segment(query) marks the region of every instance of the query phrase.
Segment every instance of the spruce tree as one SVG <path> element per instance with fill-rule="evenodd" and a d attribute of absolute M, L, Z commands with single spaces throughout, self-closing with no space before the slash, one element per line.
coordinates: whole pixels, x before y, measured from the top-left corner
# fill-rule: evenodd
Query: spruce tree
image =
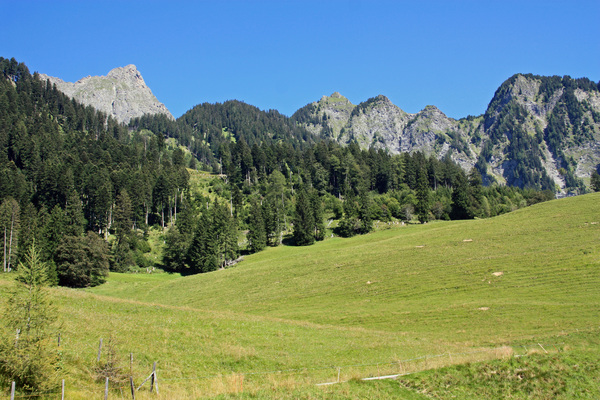
<path fill-rule="evenodd" d="M 3 271 L 8 272 L 14 268 L 14 263 L 17 257 L 18 251 L 18 243 L 20 227 L 20 207 L 17 201 L 10 197 L 5 199 L 0 206 L 0 236 L 2 239 L 2 253 Z"/>
<path fill-rule="evenodd" d="M 314 220 L 314 216 L 309 197 L 305 189 L 300 189 L 297 193 L 294 223 L 293 239 L 295 244 L 301 246 L 309 245 L 313 244 L 315 240 L 313 232 L 315 223 Z"/>
<path fill-rule="evenodd" d="M 459 171 L 456 175 L 452 193 L 452 204 L 451 217 L 453 220 L 462 219 L 468 219 L 473 217 L 469 214 L 470 205 L 468 189 L 468 181 L 463 171 Z"/>
<path fill-rule="evenodd" d="M 51 389 L 57 385 L 58 364 L 59 360 L 57 349 L 52 338 L 56 335 L 53 327 L 57 315 L 47 292 L 48 276 L 48 266 L 42 260 L 39 252 L 33 244 L 18 267 L 19 276 L 15 281 L 15 288 L 9 295 L 5 311 L 0 324 L 0 375 L 8 382 L 15 381 L 18 388 L 28 392 L 45 391 Z"/>
<path fill-rule="evenodd" d="M 249 248 L 252 253 L 260 252 L 267 245 L 267 237 L 265 229 L 265 223 L 263 217 L 263 209 L 255 200 L 251 204 L 248 226 L 249 230 L 247 237 L 249 244 Z"/>
<path fill-rule="evenodd" d="M 323 240 L 325 236 L 325 227 L 323 213 L 323 204 L 321 199 L 316 190 L 312 190 L 311 197 L 311 204 L 313 213 L 314 223 L 314 236 L 317 241 Z"/>
<path fill-rule="evenodd" d="M 79 195 L 74 188 L 70 193 L 67 199 L 67 203 L 65 209 L 65 236 L 81 236 L 83 233 L 85 221 L 83 212 L 82 203 Z"/>
<path fill-rule="evenodd" d="M 373 228 L 373 219 L 371 209 L 372 204 L 372 200 L 370 195 L 368 191 L 364 190 L 360 194 L 359 217 L 360 221 L 359 226 L 360 226 L 359 231 L 362 235 L 370 232 Z"/>
<path fill-rule="evenodd" d="M 421 223 L 426 223 L 429 219 L 429 210 L 430 206 L 429 189 L 429 185 L 427 172 L 424 165 L 421 165 L 418 172 L 417 183 L 417 198 L 416 213 L 418 218 Z"/>
<path fill-rule="evenodd" d="M 198 221 L 195 233 L 187 253 L 187 262 L 190 268 L 190 272 L 195 273 L 201 273 L 213 271 L 218 268 L 217 252 L 218 248 L 214 231 L 212 227 L 212 216 L 210 210 L 208 209 L 203 211 Z"/>
<path fill-rule="evenodd" d="M 120 242 L 131 233 L 132 225 L 132 202 L 126 189 L 122 189 L 116 200 L 113 216 L 114 220 L 113 227 L 118 241 Z"/>
<path fill-rule="evenodd" d="M 163 254 L 163 268 L 168 271 L 183 273 L 187 273 L 187 260 L 186 255 L 190 246 L 191 236 L 181 233 L 177 225 L 170 226 L 165 235 L 165 246 Z"/>
<path fill-rule="evenodd" d="M 218 264 L 220 267 L 224 267 L 237 258 L 239 250 L 237 240 L 238 233 L 236 220 L 231 216 L 232 212 L 227 205 L 218 203 L 216 198 L 212 208 L 213 220 L 213 233 L 216 237 L 217 245 L 217 253 Z"/>
<path fill-rule="evenodd" d="M 600 175 L 597 171 L 593 171 L 591 175 L 590 184 L 591 189 L 596 192 L 599 192 L 600 190 Z"/>

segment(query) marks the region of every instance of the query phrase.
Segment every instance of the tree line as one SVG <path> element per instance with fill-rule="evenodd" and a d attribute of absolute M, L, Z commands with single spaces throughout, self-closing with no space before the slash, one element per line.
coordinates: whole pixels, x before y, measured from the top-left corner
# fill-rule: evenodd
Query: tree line
<path fill-rule="evenodd" d="M 362 149 L 355 143 L 343 145 L 309 136 L 298 124 L 274 111 L 264 112 L 235 100 L 218 106 L 201 105 L 188 112 L 182 123 L 160 116 L 144 116 L 125 126 L 106 115 L 65 96 L 48 81 L 42 81 L 23 64 L 0 58 L 0 211 L 0 234 L 2 238 L 3 270 L 11 270 L 24 256 L 24 251 L 35 242 L 43 261 L 48 263 L 55 283 L 80 287 L 101 284 L 109 270 L 126 271 L 131 268 L 155 266 L 149 257 L 148 231 L 152 226 L 163 231 L 165 245 L 161 268 L 184 273 L 206 272 L 232 265 L 242 252 L 257 252 L 268 246 L 285 244 L 308 245 L 324 238 L 331 221 L 336 221 L 334 233 L 344 237 L 371 232 L 374 221 L 452 219 L 490 217 L 551 197 L 552 193 L 497 185 L 484 186 L 476 168 L 467 173 L 448 156 L 441 160 L 420 153 L 393 155 L 381 150 Z M 207 170 L 214 174 L 204 193 L 190 186 L 190 170 Z M 197 141 L 199 132 L 205 137 Z"/>

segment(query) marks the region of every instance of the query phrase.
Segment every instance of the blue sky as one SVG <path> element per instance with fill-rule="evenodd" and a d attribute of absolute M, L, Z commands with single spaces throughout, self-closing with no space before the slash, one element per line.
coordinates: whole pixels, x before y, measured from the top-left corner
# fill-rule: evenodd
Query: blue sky
<path fill-rule="evenodd" d="M 357 1 L 350 0 L 248 1 L 59 1 L 0 0 L 3 17 L 0 56 L 25 62 L 30 69 L 73 82 L 87 75 L 105 75 L 114 67 L 135 64 L 156 96 L 178 117 L 197 104 L 237 99 L 264 109 L 276 109 L 286 115 L 337 90 L 355 104 L 379 94 L 385 95 L 406 112 L 415 113 L 431 103 L 453 118 L 483 114 L 498 85 L 517 72 L 544 75 L 567 75 L 600 81 L 600 1 L 512 1 L 457 0 L 453 1 Z"/>

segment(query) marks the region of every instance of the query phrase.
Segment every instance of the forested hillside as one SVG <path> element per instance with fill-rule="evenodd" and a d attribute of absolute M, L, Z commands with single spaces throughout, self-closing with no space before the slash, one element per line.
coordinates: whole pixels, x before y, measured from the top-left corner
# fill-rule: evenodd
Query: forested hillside
<path fill-rule="evenodd" d="M 126 270 L 129 265 L 147 265 L 141 254 L 147 246 L 138 228 L 156 224 L 163 227 L 177 210 L 177 199 L 187 187 L 189 173 L 179 161 L 170 159 L 163 137 L 147 131 L 129 132 L 127 128 L 104 114 L 68 98 L 47 81 L 41 81 L 37 74 L 31 75 L 25 65 L 14 60 L 0 59 L 0 196 L 2 200 L 0 222 L 6 250 L 3 257 L 4 269 L 14 268 L 24 253 L 34 242 L 46 260 L 57 263 L 60 282 L 86 286 L 90 282 L 74 283 L 80 278 L 72 276 L 68 254 L 82 249 L 102 257 L 88 257 L 86 266 L 104 276 L 110 267 L 115 270 Z M 110 242 L 110 254 L 106 241 L 111 236 Z"/>
<path fill-rule="evenodd" d="M 0 100 L 0 226 L 2 230 L 4 271 L 14 267 L 33 243 L 56 270 L 55 281 L 71 286 L 89 286 L 101 283 L 108 270 L 123 271 L 155 267 L 185 273 L 205 272 L 233 265 L 241 253 L 258 252 L 266 246 L 309 245 L 332 235 L 349 236 L 373 231 L 377 222 L 425 222 L 437 219 L 486 218 L 554 197 L 553 193 L 498 185 L 485 186 L 477 168 L 466 171 L 448 156 L 441 158 L 419 152 L 392 154 L 382 149 L 361 149 L 355 140 L 346 145 L 330 140 L 319 140 L 295 121 L 274 111 L 264 112 L 238 101 L 197 106 L 176 121 L 162 115 L 144 116 L 124 126 L 102 113 L 70 99 L 17 61 L 1 59 Z"/>
<path fill-rule="evenodd" d="M 448 156 L 467 170 L 475 167 L 483 177 L 484 183 L 489 184 L 496 182 L 520 187 L 564 191 L 584 191 L 587 179 L 600 164 L 600 92 L 598 84 L 585 78 L 557 77 L 516 74 L 507 80 L 498 88 L 484 115 L 457 120 L 449 118 L 434 106 L 428 106 L 416 114 L 406 113 L 384 96 L 376 96 L 355 106 L 337 92 L 298 110 L 291 118 L 312 132 L 344 144 L 356 142 L 363 148 L 374 147 L 396 153 L 422 151 L 439 159 Z"/>

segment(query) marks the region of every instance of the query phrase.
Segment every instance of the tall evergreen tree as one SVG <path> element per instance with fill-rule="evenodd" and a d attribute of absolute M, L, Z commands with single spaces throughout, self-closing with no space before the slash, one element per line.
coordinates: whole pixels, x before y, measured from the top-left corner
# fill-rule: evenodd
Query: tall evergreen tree
<path fill-rule="evenodd" d="M 132 205 L 130 197 L 126 189 L 122 189 L 117 197 L 113 215 L 114 221 L 113 226 L 118 242 L 122 242 L 131 232 L 132 226 Z"/>
<path fill-rule="evenodd" d="M 373 219 L 371 210 L 372 204 L 372 200 L 369 192 L 365 190 L 361 192 L 360 199 L 359 217 L 360 221 L 360 226 L 359 231 L 361 234 L 365 234 L 373 230 Z"/>
<path fill-rule="evenodd" d="M 294 221 L 293 237 L 295 245 L 303 246 L 313 244 L 315 240 L 313 231 L 315 225 L 313 209 L 312 209 L 309 197 L 305 189 L 301 188 L 297 193 Z"/>
<path fill-rule="evenodd" d="M 210 210 L 208 209 L 203 211 L 200 217 L 192 240 L 187 253 L 187 263 L 190 268 L 190 272 L 195 273 L 201 273 L 213 271 L 218 268 L 218 261 L 217 257 L 218 247 L 216 237 L 212 225 L 212 216 Z"/>
<path fill-rule="evenodd" d="M 420 165 L 418 170 L 417 185 L 417 203 L 415 211 L 420 222 L 423 223 L 427 222 L 429 219 L 430 197 L 429 183 L 427 171 L 424 165 Z"/>
<path fill-rule="evenodd" d="M 56 348 L 51 339 L 55 334 L 53 326 L 57 316 L 47 292 L 48 278 L 48 269 L 36 248 L 33 244 L 18 267 L 19 275 L 15 282 L 15 289 L 10 293 L 0 327 L 2 334 L 0 338 L 0 375 L 9 381 L 16 382 L 17 387 L 27 392 L 44 391 L 51 389 L 56 386 L 59 360 Z M 17 334 L 15 339 L 15 330 Z"/>
<path fill-rule="evenodd" d="M 457 219 L 468 219 L 473 217 L 469 214 L 470 205 L 468 189 L 468 182 L 464 172 L 461 171 L 455 175 L 455 185 L 453 186 L 452 197 L 452 205 L 451 218 L 456 220 Z"/>
<path fill-rule="evenodd" d="M 165 235 L 165 246 L 163 254 L 163 268 L 168 271 L 183 273 L 189 272 L 187 269 L 187 256 L 191 242 L 192 235 L 181 233 L 177 225 L 174 225 L 169 227 Z"/>
<path fill-rule="evenodd" d="M 16 200 L 8 196 L 0 205 L 0 237 L 2 237 L 3 271 L 6 272 L 10 272 L 13 267 L 18 254 L 18 243 L 20 227 L 20 207 Z"/>
<path fill-rule="evenodd" d="M 83 212 L 82 203 L 79 195 L 75 189 L 73 189 L 68 196 L 65 208 L 65 236 L 80 236 L 83 234 L 85 221 Z"/>
<path fill-rule="evenodd" d="M 593 171 L 591 175 L 590 184 L 591 189 L 596 192 L 599 192 L 600 190 L 600 175 L 597 171 Z"/>
<path fill-rule="evenodd" d="M 314 236 L 317 241 L 322 241 L 325 237 L 325 228 L 323 212 L 323 204 L 321 199 L 317 191 L 313 189 L 311 192 L 311 205 L 313 213 L 314 225 Z"/>
<path fill-rule="evenodd" d="M 236 220 L 231 215 L 231 211 L 227 205 L 218 203 L 215 198 L 212 212 L 213 216 L 212 220 L 213 226 L 213 234 L 215 235 L 217 243 L 217 255 L 218 265 L 221 267 L 225 267 L 237 258 L 239 251 L 237 239 L 238 233 Z"/>
<path fill-rule="evenodd" d="M 252 201 L 251 206 L 248 224 L 249 231 L 247 235 L 247 239 L 249 243 L 249 250 L 253 253 L 263 250 L 267 243 L 267 237 L 265 229 L 265 223 L 263 217 L 263 209 L 256 201 Z"/>

